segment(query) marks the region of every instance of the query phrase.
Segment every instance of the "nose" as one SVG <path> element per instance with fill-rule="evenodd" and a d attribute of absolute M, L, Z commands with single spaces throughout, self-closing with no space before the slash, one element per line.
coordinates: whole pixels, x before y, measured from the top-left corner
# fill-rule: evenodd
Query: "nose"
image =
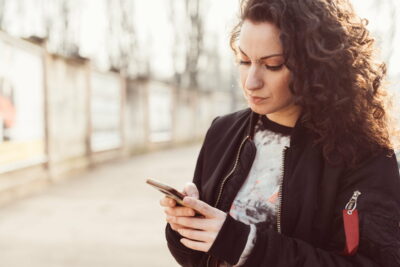
<path fill-rule="evenodd" d="M 246 76 L 245 88 L 250 91 L 260 89 L 264 86 L 264 83 L 262 79 L 257 71 L 257 68 L 253 67 L 249 69 L 247 77 Z"/>

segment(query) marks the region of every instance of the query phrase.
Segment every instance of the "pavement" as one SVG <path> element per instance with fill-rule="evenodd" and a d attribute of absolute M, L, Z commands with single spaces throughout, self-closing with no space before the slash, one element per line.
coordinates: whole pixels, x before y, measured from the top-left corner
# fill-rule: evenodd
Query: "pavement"
<path fill-rule="evenodd" d="M 191 181 L 197 156 L 200 146 L 194 145 L 141 155 L 130 159 L 106 164 L 72 177 L 65 181 L 50 187 L 41 193 L 18 201 L 0 208 L 0 267 L 132 267 L 170 267 L 179 266 L 169 253 L 164 236 L 165 216 L 158 202 L 163 195 L 143 182 L 148 178 L 153 178 L 167 183 L 181 189 L 186 181 Z"/>

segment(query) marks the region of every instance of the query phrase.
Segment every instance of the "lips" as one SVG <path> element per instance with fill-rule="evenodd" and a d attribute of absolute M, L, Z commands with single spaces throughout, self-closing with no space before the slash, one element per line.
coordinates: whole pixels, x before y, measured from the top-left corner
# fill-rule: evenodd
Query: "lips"
<path fill-rule="evenodd" d="M 258 104 L 262 102 L 268 98 L 266 97 L 261 97 L 253 96 L 249 96 L 250 103 L 251 102 L 255 104 Z"/>

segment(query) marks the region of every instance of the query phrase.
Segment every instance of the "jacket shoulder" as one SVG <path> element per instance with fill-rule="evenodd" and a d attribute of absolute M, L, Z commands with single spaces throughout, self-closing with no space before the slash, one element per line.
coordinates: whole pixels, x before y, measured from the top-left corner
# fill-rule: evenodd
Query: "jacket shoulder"
<path fill-rule="evenodd" d="M 251 119 L 252 113 L 251 109 L 246 109 L 238 111 L 215 118 L 207 132 L 204 141 L 203 145 L 208 147 L 212 150 L 225 150 L 233 144 L 241 141 L 248 131 Z"/>
<path fill-rule="evenodd" d="M 357 189 L 361 191 L 364 190 L 365 194 L 363 196 L 367 202 L 372 202 L 364 206 L 368 210 L 373 210 L 377 207 L 385 206 L 386 208 L 381 212 L 386 213 L 389 211 L 400 220 L 400 197 L 399 193 L 400 187 L 400 176 L 395 153 L 389 153 L 386 151 L 374 156 L 367 160 L 358 168 L 348 173 L 347 174 L 342 181 L 342 187 L 347 188 Z M 375 204 L 380 203 L 379 206 Z"/>
<path fill-rule="evenodd" d="M 347 177 L 355 177 L 352 179 L 367 179 L 371 179 L 370 183 L 371 182 L 375 182 L 380 184 L 387 183 L 396 183 L 396 185 L 400 186 L 399 170 L 395 153 L 393 151 L 387 150 L 372 156 L 365 160 L 356 168 L 349 171 Z"/>
<path fill-rule="evenodd" d="M 238 124 L 241 124 L 247 120 L 248 120 L 252 112 L 250 108 L 247 108 L 221 116 L 215 118 L 210 128 L 220 129 L 222 127 L 226 129 L 231 126 Z"/>

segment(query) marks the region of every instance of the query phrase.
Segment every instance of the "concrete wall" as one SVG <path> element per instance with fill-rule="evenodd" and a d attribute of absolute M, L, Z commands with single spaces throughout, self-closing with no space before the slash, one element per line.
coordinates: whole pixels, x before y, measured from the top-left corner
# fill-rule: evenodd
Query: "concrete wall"
<path fill-rule="evenodd" d="M 42 48 L 23 40 L 15 39 L 5 34 L 0 31 L 0 144 L 0 173 L 34 165 L 45 162 L 46 158 L 45 145 L 45 138 L 44 125 L 45 127 L 44 81 L 43 56 L 45 52 Z"/>
<path fill-rule="evenodd" d="M 46 78 L 47 84 L 46 88 L 47 104 L 47 124 L 48 164 L 51 177 L 55 179 L 70 170 L 86 168 L 89 164 L 89 152 L 88 148 L 89 132 L 89 115 L 88 111 L 89 91 L 88 77 L 90 70 L 90 66 L 88 62 L 84 60 L 71 59 L 65 58 L 55 55 L 48 55 L 46 58 Z"/>
<path fill-rule="evenodd" d="M 125 105 L 124 97 L 125 99 L 126 84 L 123 79 L 118 73 L 112 72 L 102 72 L 92 69 L 90 72 L 89 101 L 90 105 L 89 112 L 90 119 L 89 126 L 90 131 L 89 135 L 90 153 L 89 157 L 93 165 L 102 163 L 111 160 L 122 157 L 125 145 L 124 134 L 124 125 Z"/>
<path fill-rule="evenodd" d="M 34 124 L 41 134 L 40 161 L 26 165 L 16 160 L 12 168 L 0 168 L 0 205 L 41 190 L 51 184 L 68 177 L 72 172 L 81 171 L 102 163 L 157 149 L 198 141 L 202 139 L 213 118 L 230 111 L 232 107 L 229 93 L 220 91 L 208 92 L 179 89 L 170 84 L 151 80 L 129 80 L 114 72 L 104 72 L 94 69 L 89 60 L 81 58 L 70 58 L 47 53 L 44 45 L 39 45 L 0 34 L 0 41 L 6 42 L 9 47 L 22 50 L 21 55 L 27 57 L 35 57 L 42 63 L 34 69 L 42 82 L 37 84 L 40 94 L 33 95 L 30 99 L 37 99 L 39 109 L 25 115 L 39 116 L 43 122 Z M 32 151 L 32 142 L 19 144 L 18 148 L 11 151 Z M 3 150 L 12 145 L 1 140 L 0 146 Z M 22 126 L 27 127 L 31 122 L 22 121 Z M 28 85 L 20 90 L 31 90 Z M 34 128 L 26 128 L 27 133 Z M 24 74 L 15 73 L 17 77 Z M 4 152 L 0 157 L 6 158 Z M 33 67 L 26 66 L 28 71 Z"/>
<path fill-rule="evenodd" d="M 140 153 L 147 150 L 149 139 L 149 126 L 147 122 L 148 120 L 148 105 L 147 107 L 148 99 L 148 95 L 147 90 L 148 86 L 148 82 L 144 81 L 133 81 L 129 80 L 126 85 L 127 87 L 125 100 L 124 104 L 125 110 L 124 133 L 125 145 L 126 145 L 125 149 L 128 154 L 133 154 Z"/>
<path fill-rule="evenodd" d="M 150 80 L 148 81 L 128 81 L 125 103 L 125 124 L 124 133 L 126 141 L 126 145 L 131 154 L 162 147 L 182 144 L 190 142 L 197 141 L 202 139 L 211 122 L 216 116 L 228 113 L 232 107 L 230 104 L 230 96 L 224 92 L 204 92 L 193 90 L 186 90 L 180 89 L 168 84 Z"/>

